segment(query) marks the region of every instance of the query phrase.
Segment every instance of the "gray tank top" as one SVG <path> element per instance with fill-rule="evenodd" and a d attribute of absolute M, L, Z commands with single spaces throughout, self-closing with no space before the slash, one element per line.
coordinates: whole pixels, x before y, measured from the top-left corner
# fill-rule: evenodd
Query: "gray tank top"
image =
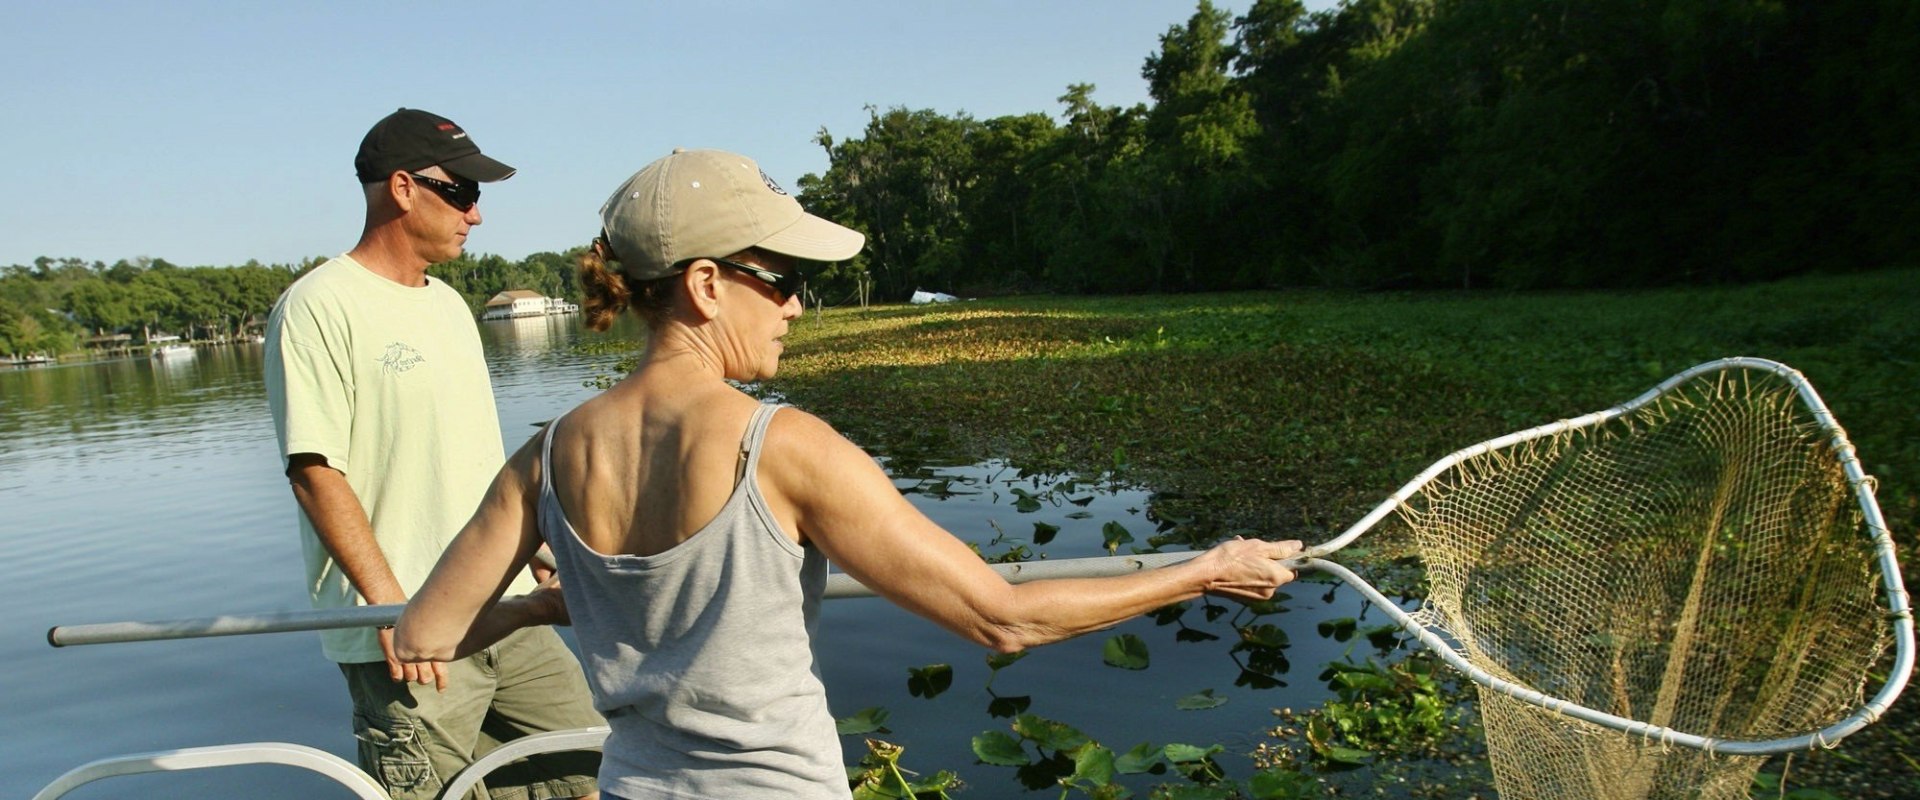
<path fill-rule="evenodd" d="M 850 798 L 841 750 L 811 643 L 828 566 L 816 548 L 798 546 L 781 532 L 754 478 L 768 422 L 778 406 L 765 404 L 755 411 L 742 442 L 743 476 L 716 517 L 684 542 L 655 556 L 607 555 L 590 550 L 576 535 L 552 489 L 552 470 L 543 467 L 537 526 L 553 552 L 595 703 L 612 728 L 602 754 L 601 790 L 624 798 Z M 555 422 L 544 436 L 542 464 L 549 464 Z"/>

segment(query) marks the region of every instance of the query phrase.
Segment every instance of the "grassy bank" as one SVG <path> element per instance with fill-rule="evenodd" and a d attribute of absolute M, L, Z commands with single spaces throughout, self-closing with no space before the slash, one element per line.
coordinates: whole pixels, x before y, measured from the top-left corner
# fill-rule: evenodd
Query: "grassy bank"
<path fill-rule="evenodd" d="M 1203 538 L 1238 528 L 1315 541 L 1341 530 L 1432 461 L 1462 446 L 1517 429 L 1610 406 L 1695 363 L 1732 355 L 1761 356 L 1790 364 L 1810 376 L 1859 447 L 1909 566 L 1920 499 L 1920 271 L 1891 272 L 1730 288 L 1627 293 L 1362 295 L 1306 292 L 1106 298 L 1015 298 L 941 306 L 832 309 L 796 322 L 774 391 L 821 415 L 865 445 L 896 457 L 968 461 L 1000 456 L 1029 469 L 1117 474 L 1157 490 L 1154 512 Z M 1795 763 L 1795 783 L 1839 787 L 1848 796 L 1900 796 L 1917 788 L 1903 753 L 1914 738 L 1914 700 L 1907 698 L 1889 720 L 1849 741 L 1845 750 Z M 1392 526 L 1371 539 L 1392 556 Z"/>
<path fill-rule="evenodd" d="M 1457 448 L 1516 429 L 1610 406 L 1695 363 L 1736 354 L 1773 358 L 1806 372 L 1858 444 L 1897 535 L 1910 536 L 1920 512 L 1920 271 L 1899 271 L 1724 289 L 1515 295 L 1270 293 L 1099 298 L 1018 298 L 939 306 L 831 309 L 796 322 L 775 388 L 877 450 L 915 452 L 929 445 L 960 458 L 1006 457 L 1030 468 L 1121 472 L 1161 491 L 1180 510 L 1222 525 L 1311 538 L 1346 525 L 1426 465 Z"/>

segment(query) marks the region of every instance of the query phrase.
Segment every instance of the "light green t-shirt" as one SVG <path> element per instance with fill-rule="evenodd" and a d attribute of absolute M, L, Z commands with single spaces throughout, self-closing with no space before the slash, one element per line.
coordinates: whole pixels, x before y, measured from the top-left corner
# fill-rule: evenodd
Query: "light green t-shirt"
<path fill-rule="evenodd" d="M 406 287 L 373 273 L 343 254 L 311 271 L 287 289 L 270 314 L 265 350 L 266 389 L 279 440 L 283 471 L 290 454 L 316 453 L 344 475 L 369 516 L 374 536 L 402 588 L 410 597 L 421 586 L 445 548 L 472 515 L 505 458 L 497 415 L 476 324 L 459 294 L 432 277 L 424 287 Z M 347 607 L 366 603 L 319 540 L 309 519 L 297 509 L 309 592 L 315 608 Z M 360 629 L 321 631 L 324 653 L 334 662 L 351 663 L 383 660 L 374 630 Z M 524 570 L 507 592 L 520 594 L 534 587 Z"/>

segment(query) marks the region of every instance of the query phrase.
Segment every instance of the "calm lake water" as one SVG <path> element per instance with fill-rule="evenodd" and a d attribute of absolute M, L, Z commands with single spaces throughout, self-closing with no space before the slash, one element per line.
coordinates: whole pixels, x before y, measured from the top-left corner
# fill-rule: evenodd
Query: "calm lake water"
<path fill-rule="evenodd" d="M 347 696 L 337 669 L 323 658 L 311 632 L 51 649 L 44 636 L 53 625 L 305 609 L 292 499 L 279 468 L 262 386 L 259 344 L 200 348 L 193 359 L 155 363 L 145 358 L 0 372 L 0 540 L 10 552 L 0 591 L 0 721 L 0 797 L 27 797 L 65 771 L 95 758 L 138 752 L 255 741 L 299 742 L 353 759 Z M 968 798 L 1023 794 L 1013 769 L 975 764 L 968 742 L 984 730 L 1008 731 L 1009 719 L 991 714 L 994 698 L 1030 698 L 1029 712 L 1071 724 L 1118 751 L 1146 741 L 1222 744 L 1235 753 L 1250 751 L 1277 706 L 1314 706 L 1329 694 L 1316 676 L 1327 660 L 1370 655 L 1367 643 L 1325 639 L 1315 628 L 1322 619 L 1356 616 L 1377 625 L 1347 590 L 1305 583 L 1294 586 L 1285 612 L 1259 618 L 1289 633 L 1291 672 L 1268 670 L 1282 685 L 1256 689 L 1243 670 L 1246 653 L 1233 653 L 1235 606 L 1212 622 L 1196 607 L 1181 622 L 1215 641 L 1146 619 L 1035 651 L 995 677 L 989 693 L 985 652 L 877 599 L 828 602 L 819 647 L 833 712 L 842 718 L 874 705 L 890 711 L 882 738 L 907 747 L 902 765 L 920 771 L 955 770 L 972 785 Z M 1010 465 L 987 462 L 895 477 L 928 515 L 993 554 L 1009 548 L 997 535 L 1031 539 L 1036 521 L 1062 528 L 1043 552 L 1053 558 L 1101 556 L 1103 525 L 1117 521 L 1142 544 L 1153 529 L 1144 491 L 1024 475 Z M 579 355 L 574 344 L 597 337 L 570 317 L 485 323 L 483 336 L 508 449 L 593 392 L 582 383 L 609 369 L 614 357 Z M 251 767 L 103 780 L 69 795 L 78 799 L 209 796 L 342 797 L 335 785 L 289 768 Z M 1148 644 L 1153 665 L 1137 671 L 1106 666 L 1100 651 L 1107 638 L 1130 632 Z M 909 694 L 908 669 L 950 663 L 952 687 L 930 699 Z M 1228 702 L 1205 711 L 1176 711 L 1176 700 L 1208 688 Z M 1246 777 L 1249 765 L 1238 755 L 1223 759 L 1231 775 Z M 1017 490 L 1044 498 L 1037 510 L 1019 507 Z M 844 738 L 850 762 L 865 752 L 861 737 Z"/>

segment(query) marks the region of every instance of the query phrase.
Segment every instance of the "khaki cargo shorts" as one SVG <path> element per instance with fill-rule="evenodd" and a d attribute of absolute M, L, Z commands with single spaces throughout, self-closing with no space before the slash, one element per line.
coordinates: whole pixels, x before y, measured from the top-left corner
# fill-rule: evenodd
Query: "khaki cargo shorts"
<path fill-rule="evenodd" d="M 594 708 L 579 664 L 553 629 L 544 626 L 519 630 L 483 652 L 447 665 L 448 686 L 444 694 L 426 686 L 392 681 L 385 662 L 340 664 L 354 702 L 353 722 L 361 767 L 387 788 L 394 800 L 432 800 L 459 771 L 501 744 L 529 734 L 606 724 Z M 600 755 L 596 750 L 540 754 L 496 769 L 466 800 L 549 800 L 582 796 L 595 791 Z"/>

